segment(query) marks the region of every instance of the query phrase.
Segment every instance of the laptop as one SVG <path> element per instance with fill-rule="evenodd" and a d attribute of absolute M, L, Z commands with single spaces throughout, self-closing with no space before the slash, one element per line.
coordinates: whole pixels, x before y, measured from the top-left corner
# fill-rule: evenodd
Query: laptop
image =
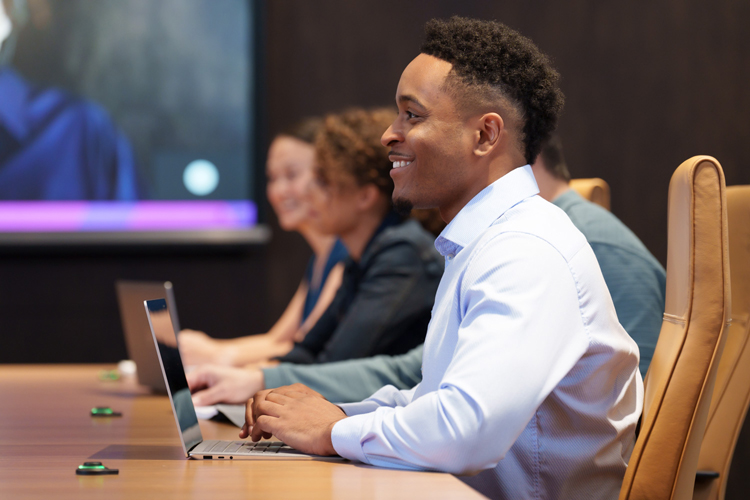
<path fill-rule="evenodd" d="M 143 303 L 147 300 L 161 298 L 166 298 L 174 326 L 179 332 L 179 325 L 172 284 L 168 281 L 164 282 L 152 281 L 134 281 L 118 280 L 115 284 L 124 336 L 129 359 L 134 361 L 137 369 L 136 373 L 139 383 L 150 388 L 154 392 L 165 394 L 166 390 L 157 355 L 154 350 L 151 333 L 147 318 L 143 315 Z"/>
<path fill-rule="evenodd" d="M 185 455 L 189 458 L 214 459 L 260 458 L 265 459 L 288 459 L 313 458 L 337 461 L 346 461 L 341 457 L 325 457 L 302 453 L 279 441 L 261 441 L 257 443 L 240 440 L 235 441 L 203 440 L 178 348 L 177 338 L 166 299 L 144 300 L 146 313 L 162 374 L 167 390 Z"/>

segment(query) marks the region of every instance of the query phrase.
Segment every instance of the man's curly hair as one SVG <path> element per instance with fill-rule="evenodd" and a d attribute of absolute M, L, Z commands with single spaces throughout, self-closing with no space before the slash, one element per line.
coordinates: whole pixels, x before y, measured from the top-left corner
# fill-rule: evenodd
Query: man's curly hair
<path fill-rule="evenodd" d="M 315 143 L 319 178 L 325 184 L 343 184 L 348 179 L 352 179 L 360 186 L 373 183 L 389 200 L 395 187 L 389 173 L 393 165 L 388 158 L 388 149 L 381 144 L 381 137 L 384 132 L 393 122 L 397 115 L 394 109 L 387 108 L 367 109 L 354 108 L 326 116 Z"/>
<path fill-rule="evenodd" d="M 512 107 L 523 121 L 522 137 L 526 162 L 533 163 L 540 150 L 542 144 L 554 130 L 564 102 L 564 96 L 558 86 L 559 75 L 551 66 L 549 60 L 531 41 L 505 25 L 494 21 L 484 21 L 454 16 L 447 21 L 434 19 L 425 25 L 426 38 L 421 48 L 421 52 L 451 63 L 453 67 L 446 81 L 448 88 L 456 84 L 448 79 L 454 78 L 462 88 L 457 92 L 453 92 L 462 108 L 473 106 L 465 97 L 479 103 L 497 102 L 499 97 Z M 468 90 L 471 95 L 462 97 Z"/>

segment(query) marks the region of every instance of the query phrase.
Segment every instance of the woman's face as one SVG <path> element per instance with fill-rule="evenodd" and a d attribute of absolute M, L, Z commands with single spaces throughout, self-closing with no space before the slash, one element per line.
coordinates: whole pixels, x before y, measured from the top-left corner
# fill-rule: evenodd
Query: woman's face
<path fill-rule="evenodd" d="M 319 231 L 324 234 L 340 236 L 344 235 L 358 224 L 361 211 L 358 202 L 362 188 L 357 185 L 353 178 L 347 178 L 325 184 L 316 179 L 311 185 L 310 196 L 312 210 L 311 223 Z"/>
<path fill-rule="evenodd" d="M 288 231 L 299 229 L 301 225 L 309 222 L 310 214 L 309 187 L 313 180 L 315 156 L 315 150 L 313 146 L 300 140 L 285 136 L 280 136 L 273 141 L 269 149 L 266 168 L 267 180 L 267 197 L 278 218 L 281 228 Z"/>

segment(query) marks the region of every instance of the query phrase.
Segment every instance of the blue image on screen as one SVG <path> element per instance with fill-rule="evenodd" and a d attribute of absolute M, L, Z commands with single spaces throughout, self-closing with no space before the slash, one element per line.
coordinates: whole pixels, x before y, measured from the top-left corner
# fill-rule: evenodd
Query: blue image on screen
<path fill-rule="evenodd" d="M 0 200 L 254 200 L 253 170 L 255 114 L 254 109 L 253 2 L 248 0 L 47 0 L 40 2 L 13 0 L 1 15 L 12 21 L 13 30 L 0 47 Z M 195 160 L 205 160 L 215 166 L 214 178 L 206 168 L 194 174 L 198 187 L 188 189 L 184 169 Z"/>

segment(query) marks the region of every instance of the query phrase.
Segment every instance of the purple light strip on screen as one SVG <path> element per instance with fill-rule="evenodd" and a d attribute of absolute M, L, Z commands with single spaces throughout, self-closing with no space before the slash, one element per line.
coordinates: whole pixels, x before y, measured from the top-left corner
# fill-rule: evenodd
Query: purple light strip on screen
<path fill-rule="evenodd" d="M 0 206 L 0 232 L 61 232 L 84 231 L 134 231 L 240 229 L 249 228 L 257 223 L 257 208 L 252 201 L 142 201 L 138 202 L 36 201 L 1 201 Z"/>

